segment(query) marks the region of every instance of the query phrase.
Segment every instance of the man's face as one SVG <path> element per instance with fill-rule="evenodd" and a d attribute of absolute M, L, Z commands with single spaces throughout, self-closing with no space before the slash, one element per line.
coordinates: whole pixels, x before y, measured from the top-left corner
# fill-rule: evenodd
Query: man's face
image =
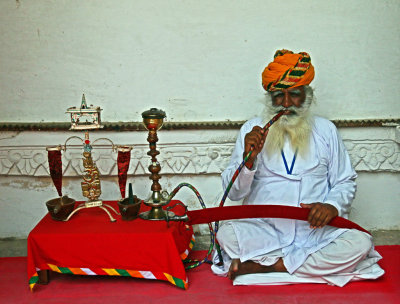
<path fill-rule="evenodd" d="M 270 96 L 269 103 L 267 101 L 267 111 L 269 116 L 276 115 L 279 111 L 284 111 L 284 115 L 280 119 L 278 124 L 289 126 L 289 125 L 294 126 L 299 122 L 299 119 L 304 119 L 309 116 L 309 111 L 313 98 L 313 93 L 312 89 L 304 86 L 299 86 L 301 87 L 290 88 L 282 90 L 278 90 L 270 92 L 269 95 Z"/>
<path fill-rule="evenodd" d="M 278 155 L 283 147 L 286 139 L 289 138 L 291 145 L 294 150 L 298 150 L 300 154 L 306 153 L 309 141 L 308 141 L 311 131 L 311 120 L 310 109 L 313 99 L 313 91 L 311 87 L 305 86 L 298 87 L 281 90 L 269 92 L 266 107 L 267 119 L 272 116 L 281 111 L 284 111 L 284 115 L 274 124 L 267 138 L 268 141 L 267 150 L 270 155 L 275 153 Z"/>
<path fill-rule="evenodd" d="M 277 107 L 282 107 L 288 109 L 292 107 L 300 108 L 304 102 L 306 98 L 305 89 L 304 91 L 304 86 L 300 86 L 300 87 L 291 88 L 274 91 L 271 92 L 272 101 L 274 106 Z"/>

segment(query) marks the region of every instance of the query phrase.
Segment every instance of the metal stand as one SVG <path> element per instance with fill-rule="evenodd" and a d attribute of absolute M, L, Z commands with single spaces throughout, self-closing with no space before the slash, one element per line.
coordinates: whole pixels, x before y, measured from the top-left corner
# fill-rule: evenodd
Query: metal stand
<path fill-rule="evenodd" d="M 97 207 L 103 210 L 107 213 L 109 217 L 111 222 L 115 222 L 116 220 L 107 209 L 108 208 L 110 208 L 115 214 L 120 215 L 113 207 L 107 204 L 103 204 L 103 202 L 101 201 L 90 201 L 83 203 L 78 206 L 65 220 L 66 221 L 68 221 L 74 214 L 83 209 L 92 208 Z"/>

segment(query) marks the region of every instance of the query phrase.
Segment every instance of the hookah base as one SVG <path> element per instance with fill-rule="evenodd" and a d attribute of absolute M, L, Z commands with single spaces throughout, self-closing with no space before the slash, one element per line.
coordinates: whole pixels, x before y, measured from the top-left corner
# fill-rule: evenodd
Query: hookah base
<path fill-rule="evenodd" d="M 156 209 L 152 209 L 152 210 L 144 212 L 140 214 L 139 215 L 140 218 L 147 220 L 167 220 L 167 218 L 171 218 L 175 217 L 175 214 L 172 212 L 161 209 L 161 211 Z"/>

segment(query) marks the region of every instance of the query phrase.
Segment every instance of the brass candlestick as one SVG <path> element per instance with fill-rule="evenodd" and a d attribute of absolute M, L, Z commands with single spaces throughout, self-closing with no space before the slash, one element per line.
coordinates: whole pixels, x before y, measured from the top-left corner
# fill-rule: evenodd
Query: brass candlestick
<path fill-rule="evenodd" d="M 145 127 L 149 132 L 147 140 L 149 144 L 150 151 L 146 153 L 151 157 L 151 163 L 148 169 L 151 173 L 150 178 L 152 181 L 151 189 L 153 192 L 150 198 L 144 203 L 152 208 L 151 210 L 140 214 L 139 216 L 143 219 L 152 220 L 165 220 L 174 216 L 173 212 L 164 210 L 162 207 L 168 203 L 168 194 L 161 193 L 162 188 L 158 181 L 161 177 L 159 174 L 161 167 L 156 157 L 160 152 L 156 150 L 156 142 L 158 141 L 157 132 L 163 125 L 163 121 L 166 116 L 165 112 L 155 108 L 151 108 L 151 109 L 142 113 L 143 122 Z"/>

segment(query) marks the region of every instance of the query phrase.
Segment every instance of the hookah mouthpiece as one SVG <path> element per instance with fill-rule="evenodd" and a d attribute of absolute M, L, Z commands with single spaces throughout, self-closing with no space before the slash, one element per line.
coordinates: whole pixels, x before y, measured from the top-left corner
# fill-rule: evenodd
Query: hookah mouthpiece
<path fill-rule="evenodd" d="M 274 123 L 288 110 L 282 110 L 280 111 L 265 125 L 263 129 L 266 130 L 268 130 L 271 126 Z"/>

